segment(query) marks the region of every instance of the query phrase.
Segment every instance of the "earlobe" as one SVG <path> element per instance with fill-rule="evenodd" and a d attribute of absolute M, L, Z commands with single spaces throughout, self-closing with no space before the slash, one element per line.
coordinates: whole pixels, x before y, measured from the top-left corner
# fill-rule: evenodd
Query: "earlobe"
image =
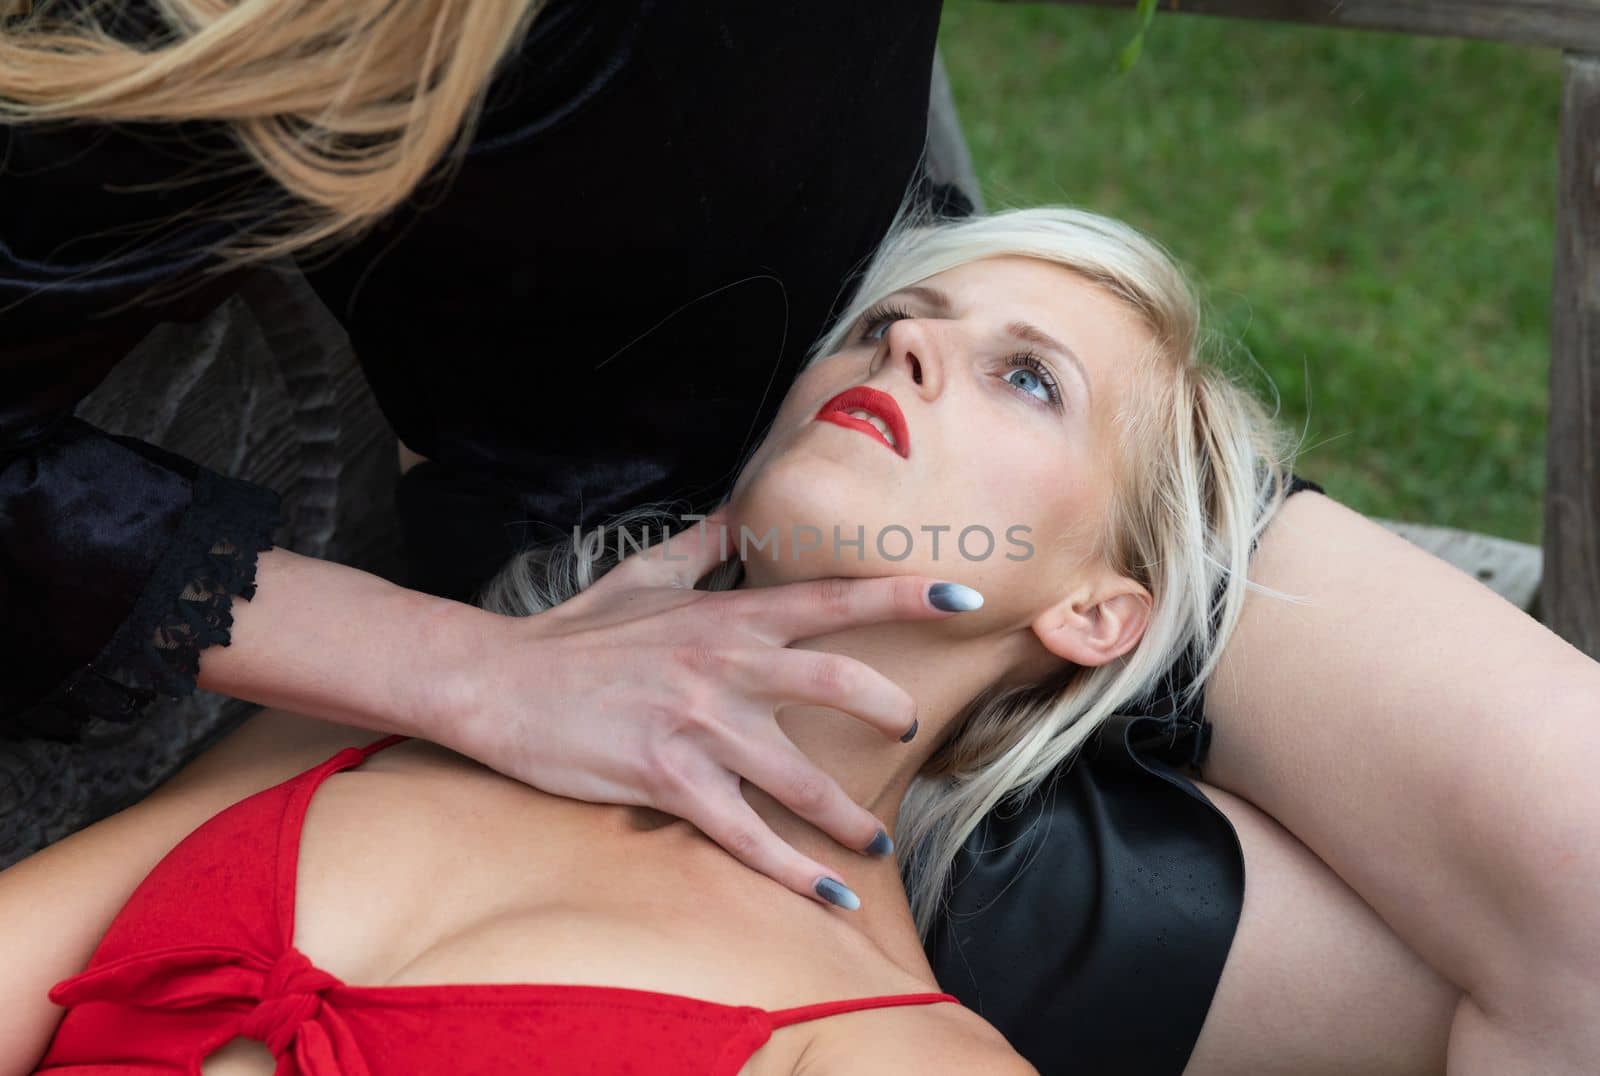
<path fill-rule="evenodd" d="M 1031 626 L 1043 646 L 1058 657 L 1080 666 L 1097 666 L 1105 664 L 1134 649 L 1147 626 L 1151 601 L 1148 591 L 1130 581 L 1124 581 L 1128 586 L 1099 598 L 1086 598 L 1080 595 L 1066 597 L 1039 615 Z"/>

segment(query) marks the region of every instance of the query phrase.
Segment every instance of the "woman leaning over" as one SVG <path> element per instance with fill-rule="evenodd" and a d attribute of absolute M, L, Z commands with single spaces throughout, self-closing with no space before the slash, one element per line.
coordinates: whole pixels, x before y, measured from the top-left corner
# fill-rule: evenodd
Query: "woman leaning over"
<path fill-rule="evenodd" d="M 1310 849 L 1461 995 L 1452 1033 L 1460 1056 L 1581 1072 L 1598 976 L 1589 901 L 1600 872 L 1589 840 L 1596 804 L 1577 767 L 1596 738 L 1596 665 L 1484 589 L 1318 493 L 1289 500 L 1262 534 L 1253 577 L 1270 588 L 1310 597 L 1306 607 L 1258 602 L 1230 607 L 1194 686 L 1213 684 L 1205 709 L 1218 728 L 1205 773 L 1217 801 L 1250 848 Z M 541 639 L 533 626 L 492 639 L 465 629 L 482 621 L 344 569 L 267 552 L 255 600 L 235 606 L 234 646 L 206 651 L 203 685 L 366 729 L 414 731 L 553 792 L 663 806 L 746 851 L 752 864 L 808 895 L 824 864 L 797 854 L 761 827 L 747 843 L 735 819 L 734 742 L 759 745 L 763 726 L 753 716 L 732 739 L 707 736 L 697 757 L 708 778 L 672 802 L 658 773 L 637 770 L 670 736 L 638 729 L 633 702 L 681 693 L 686 677 L 642 658 L 692 636 L 723 645 L 698 602 L 655 613 L 628 627 Z M 48 516 L 44 532 L 74 538 L 28 560 L 51 580 L 39 609 L 67 646 L 35 631 L 15 633 L 36 682 L 52 671 L 73 679 L 52 701 L 89 709 L 169 683 L 162 654 L 129 665 L 97 648 L 113 635 L 174 532 L 209 550 L 192 526 L 221 514 L 259 523 L 265 509 L 246 492 L 77 427 L 56 412 L 47 424 L 23 424 L 12 451 L 82 474 L 130 473 L 162 508 L 160 523 L 111 555 L 68 525 L 74 505 L 19 502 Z M 482 65 L 434 81 L 428 100 L 319 147 L 317 129 L 245 116 L 237 125 L 275 180 L 308 191 L 322 211 L 299 223 L 299 236 L 329 235 L 393 208 L 428 169 L 412 166 L 454 139 L 487 68 Z M 528 10 L 484 3 L 386 9 L 429 16 L 424 25 L 362 21 L 361 9 L 335 4 L 318 10 L 354 12 L 344 30 L 381 60 L 427 40 L 446 43 L 437 56 L 499 55 L 527 25 Z M 1227 958 L 1216 1005 L 1253 1002 L 1258 1023 L 1328 1011 L 1272 984 L 1274 963 L 1315 952 L 1316 932 L 1293 934 L 1273 951 L 1228 946 L 1229 931 L 1214 931 Z M 877 822 L 807 766 L 770 751 L 765 788 L 823 787 L 826 804 L 809 815 L 835 837 L 865 848 Z M 409 123 L 392 159 L 388 189 L 332 168 L 297 169 L 307 145 L 335 159 L 355 140 L 393 149 L 372 134 Z M 184 119 L 184 103 L 160 98 L 171 70 L 112 78 L 102 56 L 70 96 L 145 90 L 143 118 Z M 838 702 L 889 737 L 909 725 L 909 698 L 873 675 L 878 688 Z M 211 30 L 211 45 L 305 42 L 239 33 L 269 5 L 242 4 L 220 20 L 212 10 L 183 8 Z M 1239 935 L 1290 890 L 1253 867 Z M 323 643 L 328 623 L 358 606 L 371 633 L 358 650 Z M 63 339 L 45 324 L 26 372 L 71 408 L 44 366 Z M 391 653 L 424 653 L 438 670 L 412 666 L 424 693 L 383 674 Z M 114 563 L 126 567 L 114 598 L 67 584 Z M 1025 907 L 1053 907 L 1034 870 L 1007 891 Z M 629 646 L 628 676 L 643 684 L 638 700 L 609 695 L 603 686 L 619 681 L 620 643 Z M 330 79 L 348 77 L 348 55 L 298 70 Z M 873 136 L 875 155 L 908 140 L 892 127 Z M 1320 984 L 1357 994 L 1365 983 L 1355 971 Z M 1211 1020 L 1195 1051 L 1197 1065 L 1226 1025 Z M 306 79 L 314 115 L 327 103 L 327 82 Z M 132 324 L 106 322 L 84 333 L 110 342 Z M 1021 1020 L 1007 1034 L 1071 1035 Z M 1184 1000 L 1195 1031 L 1211 997 Z M 227 218 L 214 218 L 207 244 L 228 239 Z M 1122 1042 L 1138 1040 L 1139 1019 L 1122 1016 Z M 564 728 L 560 712 L 586 712 L 585 728 Z M 952 971 L 985 956 L 971 948 L 952 957 Z M 127 119 L 104 101 L 81 114 Z M 905 174 L 877 215 L 885 227 Z M 886 603 L 859 613 L 868 620 L 893 615 Z M 530 698 L 568 702 L 534 714 Z M 43 301 L 68 303 L 72 289 L 62 286 Z M 853 198 L 838 199 L 837 212 L 862 210 Z M 394 92 L 377 78 L 372 100 Z M 137 629 L 126 652 L 144 654 Z M 249 594 L 247 570 L 233 589 Z M 616 758 L 609 743 L 635 748 Z"/>

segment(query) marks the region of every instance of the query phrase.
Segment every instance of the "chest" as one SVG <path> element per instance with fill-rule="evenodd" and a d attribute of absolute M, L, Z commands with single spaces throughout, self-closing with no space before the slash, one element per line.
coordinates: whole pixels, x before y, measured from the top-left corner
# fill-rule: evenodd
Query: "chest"
<path fill-rule="evenodd" d="M 848 952 L 831 953 L 764 909 L 780 902 L 752 900 L 722 879 L 715 860 L 693 850 L 704 838 L 684 836 L 681 825 L 618 839 L 604 810 L 546 796 L 490 774 L 486 780 L 449 780 L 438 774 L 370 771 L 337 773 L 323 782 L 307 808 L 296 869 L 294 943 L 314 964 L 353 986 L 420 986 L 459 983 L 569 984 L 628 988 L 773 1009 L 834 997 L 888 992 L 900 986 Z M 744 1068 L 747 1073 L 789 1072 L 823 1024 L 779 1028 Z M 270 1057 L 248 1040 L 237 1040 L 207 1059 L 203 1072 L 231 1076 L 271 1072 Z"/>

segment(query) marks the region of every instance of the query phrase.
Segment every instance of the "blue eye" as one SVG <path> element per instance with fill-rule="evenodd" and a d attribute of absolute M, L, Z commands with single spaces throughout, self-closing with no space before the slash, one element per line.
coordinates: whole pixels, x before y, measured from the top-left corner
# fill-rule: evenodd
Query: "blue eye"
<path fill-rule="evenodd" d="M 1042 360 L 1030 353 L 1023 353 L 1008 357 L 1007 364 L 1011 371 L 1002 379 L 1020 389 L 1026 394 L 1041 400 L 1060 411 L 1062 399 L 1056 379 Z M 1022 373 L 1024 377 L 1014 380 L 1012 374 Z"/>

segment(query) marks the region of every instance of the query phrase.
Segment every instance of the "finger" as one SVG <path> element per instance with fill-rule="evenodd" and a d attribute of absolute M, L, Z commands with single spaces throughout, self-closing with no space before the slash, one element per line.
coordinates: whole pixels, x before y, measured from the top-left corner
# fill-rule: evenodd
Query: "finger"
<path fill-rule="evenodd" d="M 830 907 L 838 906 L 851 910 L 859 906 L 859 901 L 838 873 L 799 853 L 781 839 L 742 797 L 735 774 L 730 782 L 708 782 L 720 791 L 704 793 L 675 813 L 689 821 L 741 862 L 803 896 Z"/>
<path fill-rule="evenodd" d="M 724 504 L 664 542 L 659 542 L 633 553 L 618 564 L 601 582 L 612 581 L 612 586 L 656 586 L 692 589 L 701 577 L 728 558 L 733 547 L 726 531 L 729 507 Z"/>
<path fill-rule="evenodd" d="M 834 778 L 819 767 L 782 736 L 766 741 L 733 743 L 725 750 L 724 761 L 732 770 L 845 847 L 862 854 L 886 854 L 892 850 L 892 844 L 882 823 L 873 813 L 851 799 Z"/>
<path fill-rule="evenodd" d="M 809 638 L 847 627 L 896 620 L 939 619 L 982 606 L 982 595 L 970 587 L 921 576 L 888 576 L 868 579 L 829 578 L 743 592 L 759 611 L 750 617 L 751 631 L 775 645 L 785 646 L 795 640 Z M 933 602 L 941 601 L 949 608 L 941 608 Z"/>
<path fill-rule="evenodd" d="M 877 670 L 859 660 L 844 655 L 776 647 L 762 653 L 742 679 L 748 682 L 741 685 L 747 694 L 785 704 L 810 704 L 836 708 L 879 730 L 890 739 L 907 742 L 916 734 L 916 704 L 909 692 Z"/>

